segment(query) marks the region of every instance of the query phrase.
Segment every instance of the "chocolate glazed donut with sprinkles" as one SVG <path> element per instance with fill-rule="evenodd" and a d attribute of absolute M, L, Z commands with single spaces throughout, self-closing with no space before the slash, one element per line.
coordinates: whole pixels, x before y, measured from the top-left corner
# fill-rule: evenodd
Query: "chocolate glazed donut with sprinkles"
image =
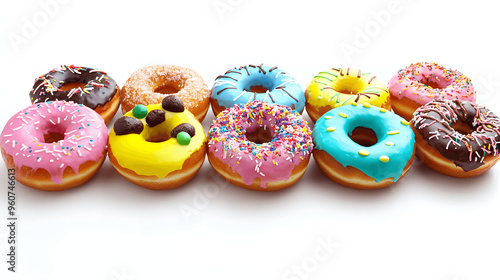
<path fill-rule="evenodd" d="M 98 112 L 107 124 L 113 118 L 120 104 L 119 92 L 119 88 L 117 84 L 106 72 L 92 68 L 69 65 L 64 65 L 59 68 L 56 68 L 45 74 L 37 78 L 30 92 L 30 97 L 32 104 L 43 102 L 60 100 L 63 101 L 72 101 L 76 103 L 84 105 Z"/>
<path fill-rule="evenodd" d="M 220 113 L 209 129 L 208 159 L 213 168 L 228 181 L 237 186 L 255 191 L 273 191 L 289 187 L 299 180 L 305 172 L 313 146 L 310 129 L 299 113 L 286 106 L 276 105 L 258 101 L 254 101 L 245 105 L 238 104 Z"/>
<path fill-rule="evenodd" d="M 438 172 L 449 176 L 463 178 L 477 176 L 487 171 L 499 160 L 500 136 L 500 119 L 487 108 L 468 101 L 455 100 L 434 100 L 417 109 L 412 120 L 412 125 L 416 133 L 417 147 L 416 155 L 425 165 Z"/>
<path fill-rule="evenodd" d="M 211 96 L 211 103 L 214 114 L 217 115 L 222 111 L 236 104 L 243 104 L 255 101 L 261 101 L 273 104 L 288 106 L 300 113 L 304 110 L 305 102 L 304 91 L 297 81 L 284 71 L 281 70 L 276 67 L 270 67 L 262 65 L 251 65 L 234 68 L 217 77 L 213 86 Z"/>

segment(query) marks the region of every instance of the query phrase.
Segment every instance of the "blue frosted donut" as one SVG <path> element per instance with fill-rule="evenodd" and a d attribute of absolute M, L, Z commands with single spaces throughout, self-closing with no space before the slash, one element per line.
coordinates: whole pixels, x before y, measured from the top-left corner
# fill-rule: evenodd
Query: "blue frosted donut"
<path fill-rule="evenodd" d="M 415 142 L 415 135 L 408 122 L 399 116 L 385 109 L 373 106 L 367 103 L 361 104 L 355 104 L 344 106 L 333 109 L 326 113 L 317 121 L 313 130 L 314 157 L 320 168 L 330 179 L 345 186 L 362 189 L 379 188 L 387 186 L 404 176 L 411 164 L 413 158 Z M 373 136 L 371 141 L 373 145 L 362 145 L 351 138 L 354 130 L 359 127 L 364 128 L 363 131 L 371 130 Z M 366 139 L 366 133 L 361 135 Z"/>
<path fill-rule="evenodd" d="M 285 105 L 301 113 L 305 105 L 304 91 L 297 81 L 285 72 L 275 67 L 270 67 L 262 65 L 250 65 L 232 69 L 221 75 L 216 78 L 211 94 L 211 104 L 215 115 L 228 108 L 232 107 L 236 104 L 245 104 L 255 100 L 267 102 L 271 104 Z"/>

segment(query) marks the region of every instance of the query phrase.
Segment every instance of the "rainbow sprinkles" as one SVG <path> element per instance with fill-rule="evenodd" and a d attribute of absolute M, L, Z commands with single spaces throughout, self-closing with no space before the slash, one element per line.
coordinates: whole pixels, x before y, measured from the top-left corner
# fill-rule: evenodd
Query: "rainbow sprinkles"
<path fill-rule="evenodd" d="M 106 155 L 107 138 L 107 129 L 101 117 L 94 111 L 80 104 L 62 101 L 51 102 L 34 104 L 14 115 L 7 123 L 0 137 L 0 143 L 2 148 L 7 154 L 12 155 L 15 165 L 20 168 L 27 167 L 35 170 L 42 168 L 50 173 L 52 181 L 56 184 L 62 184 L 64 170 L 69 167 L 77 174 L 81 165 L 88 161 L 93 161 L 97 162 Z M 63 135 L 63 139 L 55 142 L 46 142 L 44 135 L 55 133 Z"/>
<path fill-rule="evenodd" d="M 265 189 L 268 182 L 287 180 L 290 176 L 294 167 L 298 165 L 302 160 L 308 159 L 313 148 L 311 132 L 307 124 L 297 112 L 285 106 L 269 104 L 265 102 L 254 101 L 245 105 L 236 105 L 219 114 L 209 130 L 209 152 L 214 154 L 219 159 L 231 167 L 234 173 L 239 173 L 245 184 L 250 185 L 256 178 L 260 179 L 260 187 Z M 245 134 L 255 130 L 260 127 L 271 130 L 272 141 L 260 144 L 248 140 Z"/>

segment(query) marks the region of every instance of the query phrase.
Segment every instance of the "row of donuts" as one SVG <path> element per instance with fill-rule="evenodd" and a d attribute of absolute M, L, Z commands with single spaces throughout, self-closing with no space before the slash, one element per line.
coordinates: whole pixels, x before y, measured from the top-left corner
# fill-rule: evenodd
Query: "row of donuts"
<path fill-rule="evenodd" d="M 304 91 L 297 81 L 286 72 L 274 67 L 262 65 L 251 65 L 234 68 L 217 77 L 210 91 L 199 74 L 188 68 L 170 65 L 159 65 L 145 67 L 134 72 L 120 89 L 115 81 L 105 72 L 97 69 L 67 65 L 52 70 L 36 79 L 30 94 L 32 104 L 42 102 L 64 100 L 82 104 L 98 112 L 107 123 L 112 119 L 120 104 L 124 114 L 138 105 L 160 104 L 165 94 L 175 94 L 185 103 L 187 110 L 193 113 L 202 122 L 211 103 L 214 115 L 236 104 L 243 104 L 257 100 L 290 107 L 300 113 L 306 108 L 309 115 L 314 122 L 323 114 L 336 107 L 353 103 L 362 104 L 366 102 L 381 108 L 390 109 L 407 120 L 411 120 L 416 109 L 434 99 L 456 99 L 474 102 L 476 98 L 476 93 L 470 79 L 458 71 L 450 70 L 436 63 L 414 63 L 396 73 L 390 81 L 387 88 L 375 75 L 351 68 L 333 68 L 317 73 Z"/>
<path fill-rule="evenodd" d="M 145 67 L 132 74 L 122 89 L 104 71 L 76 66 L 63 66 L 37 78 L 30 94 L 33 105 L 13 116 L 6 125 L 0 139 L 4 160 L 8 168 L 17 171 L 17 180 L 30 187 L 45 190 L 62 190 L 82 184 L 92 177 L 103 163 L 107 153 L 112 164 L 121 175 L 138 185 L 152 189 L 174 188 L 190 180 L 202 166 L 206 152 L 211 166 L 229 182 L 248 189 L 269 191 L 281 189 L 294 184 L 304 174 L 311 153 L 322 171 L 333 181 L 352 188 L 368 189 L 388 186 L 405 175 L 411 165 L 416 145 L 416 154 L 426 165 L 443 174 L 458 177 L 477 176 L 492 167 L 498 159 L 499 119 L 488 109 L 473 103 L 476 94 L 469 79 L 459 72 L 449 70 L 435 63 L 417 63 L 397 72 L 386 88 L 375 76 L 357 69 L 334 68 L 318 73 L 304 92 L 296 80 L 280 69 L 263 65 L 250 65 L 231 69 L 217 77 L 210 94 L 201 77 L 191 69 L 165 65 Z M 210 103 L 217 117 L 210 128 L 207 139 L 200 123 L 207 111 Z M 120 103 L 125 114 L 114 123 L 109 135 L 104 124 L 112 119 Z M 312 132 L 301 116 L 304 106 L 316 124 Z"/>

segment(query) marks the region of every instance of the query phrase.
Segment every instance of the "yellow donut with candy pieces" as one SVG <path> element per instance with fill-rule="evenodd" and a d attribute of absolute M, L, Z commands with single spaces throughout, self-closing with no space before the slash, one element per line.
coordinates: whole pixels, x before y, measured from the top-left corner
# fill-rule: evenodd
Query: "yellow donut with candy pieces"
<path fill-rule="evenodd" d="M 184 105 L 181 99 L 174 95 L 168 95 L 163 99 L 162 104 L 145 105 L 137 105 L 114 123 L 113 129 L 109 132 L 108 152 L 111 163 L 120 174 L 128 180 L 142 187 L 157 190 L 175 188 L 189 181 L 199 170 L 205 159 L 207 139 L 202 126 L 193 114 L 184 109 Z"/>
<path fill-rule="evenodd" d="M 372 74 L 368 73 L 363 73 L 360 69 L 350 68 L 345 69 L 339 68 L 333 68 L 326 71 L 320 72 L 315 76 L 308 86 L 305 92 L 306 104 L 306 109 L 309 115 L 314 122 L 331 109 L 344 105 L 355 103 L 359 104 L 368 103 L 374 106 L 390 110 L 390 95 L 386 86 Z"/>

